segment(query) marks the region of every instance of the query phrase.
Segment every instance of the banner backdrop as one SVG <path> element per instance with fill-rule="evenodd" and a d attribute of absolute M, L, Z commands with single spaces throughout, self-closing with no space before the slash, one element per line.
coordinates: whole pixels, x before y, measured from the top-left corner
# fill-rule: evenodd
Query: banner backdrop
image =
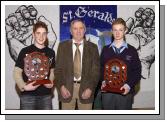
<path fill-rule="evenodd" d="M 115 5 L 92 5 L 61 5 L 60 8 L 60 41 L 64 41 L 69 39 L 71 38 L 70 31 L 70 25 L 71 21 L 75 19 L 79 19 L 83 20 L 85 24 L 87 29 L 86 32 L 86 39 L 98 45 L 99 51 L 100 53 L 103 46 L 109 44 L 111 41 L 111 25 L 113 21 L 117 18 L 117 6 Z"/>

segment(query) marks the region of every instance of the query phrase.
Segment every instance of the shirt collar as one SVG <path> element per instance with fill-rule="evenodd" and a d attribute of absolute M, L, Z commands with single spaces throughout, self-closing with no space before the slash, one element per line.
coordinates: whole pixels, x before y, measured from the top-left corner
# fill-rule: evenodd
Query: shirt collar
<path fill-rule="evenodd" d="M 77 42 L 73 39 L 72 38 L 72 43 L 75 44 Z M 82 45 L 83 44 L 83 40 L 79 43 Z"/>
<path fill-rule="evenodd" d="M 126 42 L 124 40 L 121 46 L 127 48 L 128 48 L 128 46 Z M 114 40 L 109 47 L 109 48 L 112 47 L 116 47 Z"/>

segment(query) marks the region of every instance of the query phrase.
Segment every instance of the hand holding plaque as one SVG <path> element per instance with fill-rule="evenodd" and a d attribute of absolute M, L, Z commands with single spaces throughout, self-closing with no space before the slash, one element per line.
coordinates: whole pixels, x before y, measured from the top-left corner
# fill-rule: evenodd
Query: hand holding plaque
<path fill-rule="evenodd" d="M 33 85 L 49 84 L 52 82 L 49 79 L 48 81 L 49 65 L 49 60 L 45 55 L 44 53 L 36 52 L 32 52 L 34 53 L 26 54 L 26 57 L 24 59 L 24 71 L 27 77 L 28 77 L 28 82 L 26 83 L 29 83 L 35 81 L 36 81 Z"/>
<path fill-rule="evenodd" d="M 104 79 L 103 84 L 101 88 L 102 92 L 107 92 L 122 93 L 124 92 L 124 90 L 120 90 L 120 89 L 124 84 L 127 79 L 127 67 L 125 63 L 121 60 L 116 58 L 114 58 L 110 60 L 105 64 L 104 71 Z"/>

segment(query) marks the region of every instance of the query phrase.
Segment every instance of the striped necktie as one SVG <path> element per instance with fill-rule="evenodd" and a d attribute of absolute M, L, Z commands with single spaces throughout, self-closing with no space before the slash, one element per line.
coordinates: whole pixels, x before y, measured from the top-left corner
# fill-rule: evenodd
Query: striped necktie
<path fill-rule="evenodd" d="M 116 55 L 117 54 L 120 54 L 121 52 L 120 53 L 121 49 L 125 46 L 121 46 L 120 48 L 118 48 L 114 46 L 115 50 Z"/>

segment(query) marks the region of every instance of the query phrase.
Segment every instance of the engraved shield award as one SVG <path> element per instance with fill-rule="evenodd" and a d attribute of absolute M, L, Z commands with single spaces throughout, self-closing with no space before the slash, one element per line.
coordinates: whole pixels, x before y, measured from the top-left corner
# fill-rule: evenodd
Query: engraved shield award
<path fill-rule="evenodd" d="M 122 93 L 124 92 L 124 90 L 120 90 L 120 89 L 124 84 L 127 79 L 127 66 L 122 60 L 115 58 L 114 58 L 110 60 L 105 64 L 104 71 L 104 82 L 106 83 L 105 86 L 104 86 L 101 88 L 102 92 L 107 92 Z"/>
<path fill-rule="evenodd" d="M 29 83 L 35 81 L 37 81 L 32 85 L 44 84 L 48 84 L 52 82 L 49 79 L 48 81 L 49 65 L 49 60 L 45 55 L 44 53 L 36 52 L 32 52 L 34 53 L 26 54 L 26 57 L 24 59 L 24 71 L 27 77 L 28 77 L 28 82 L 26 83 Z"/>

